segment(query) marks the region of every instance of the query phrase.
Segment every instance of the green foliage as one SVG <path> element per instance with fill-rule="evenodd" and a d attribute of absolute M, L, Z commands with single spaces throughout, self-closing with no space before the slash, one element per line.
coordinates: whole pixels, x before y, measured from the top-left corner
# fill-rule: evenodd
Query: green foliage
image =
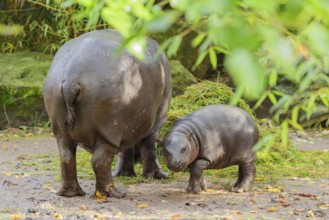
<path fill-rule="evenodd" d="M 41 0 L 35 0 L 23 1 L 22 7 L 17 7 L 17 5 L 13 5 L 11 0 L 6 0 L 0 5 L 2 8 L 0 15 L 0 23 L 6 24 L 4 31 L 9 30 L 7 25 L 11 25 L 10 31 L 15 31 L 15 35 L 9 36 L 0 36 L 0 51 L 3 53 L 25 50 L 43 51 L 49 53 L 55 53 L 59 48 L 63 44 L 70 39 L 77 36 L 85 31 L 86 22 L 83 20 L 77 20 L 73 19 L 75 12 L 79 11 L 79 7 L 75 6 L 69 7 L 62 9 L 62 0 L 47 1 Z M 19 28 L 23 28 L 23 33 L 18 34 Z M 2 29 L 0 24 L 0 34 Z M 100 22 L 98 25 L 103 26 Z"/>
<path fill-rule="evenodd" d="M 167 51 L 168 57 L 175 56 L 184 38 L 188 33 L 195 32 L 196 36 L 191 42 L 192 46 L 197 47 L 199 56 L 195 62 L 194 68 L 205 59 L 209 58 L 212 66 L 216 68 L 218 60 L 216 54 L 225 53 L 225 66 L 237 87 L 236 96 L 258 101 L 255 108 L 259 107 L 265 99 L 269 99 L 273 104 L 272 112 L 275 120 L 285 122 L 284 126 L 292 126 L 297 129 L 301 129 L 310 120 L 318 116 L 328 116 L 329 112 L 328 78 L 329 66 L 329 19 L 328 15 L 329 11 L 326 1 L 317 1 L 309 0 L 301 1 L 295 0 L 291 1 L 225 0 L 221 1 L 215 0 L 168 0 L 156 1 L 130 0 L 102 1 L 90 0 L 70 0 L 71 5 L 75 3 L 82 5 L 82 10 L 78 13 L 89 19 L 89 24 L 94 24 L 100 17 L 123 34 L 132 52 L 141 58 L 143 41 L 141 37 L 153 33 L 164 32 L 171 28 L 176 28 L 176 35 L 168 38 L 162 43 L 162 49 Z M 287 83 L 291 89 L 287 91 L 279 86 Z"/>

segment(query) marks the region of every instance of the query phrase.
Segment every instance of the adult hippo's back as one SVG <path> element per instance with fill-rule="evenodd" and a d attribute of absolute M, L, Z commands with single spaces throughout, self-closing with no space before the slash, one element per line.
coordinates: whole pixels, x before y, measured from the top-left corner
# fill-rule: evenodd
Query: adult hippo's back
<path fill-rule="evenodd" d="M 148 38 L 144 61 L 139 60 L 125 50 L 118 54 L 118 48 L 122 39 L 121 35 L 114 30 L 101 30 L 84 34 L 66 43 L 56 54 L 45 81 L 43 94 L 47 111 L 51 121 L 53 131 L 59 148 L 61 161 L 61 187 L 57 195 L 69 196 L 83 195 L 85 194 L 80 187 L 77 178 L 75 154 L 77 145 L 92 153 L 92 164 L 96 178 L 96 191 L 107 196 L 122 197 L 126 195 L 114 188 L 110 167 L 116 153 L 122 152 L 135 145 L 142 145 L 143 175 L 161 178 L 167 176 L 161 169 L 157 158 L 155 141 L 158 131 L 165 122 L 171 94 L 171 78 L 167 59 L 163 53 L 155 59 L 155 54 L 158 49 L 158 44 L 153 40 Z"/>

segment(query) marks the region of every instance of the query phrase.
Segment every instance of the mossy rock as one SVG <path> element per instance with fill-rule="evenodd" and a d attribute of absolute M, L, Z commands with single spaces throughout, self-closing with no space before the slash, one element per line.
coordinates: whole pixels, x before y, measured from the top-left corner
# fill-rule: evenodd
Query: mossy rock
<path fill-rule="evenodd" d="M 195 84 L 198 82 L 191 72 L 184 67 L 178 60 L 171 60 L 169 61 L 172 80 L 173 96 L 179 95 L 183 93 L 185 88 L 190 85 Z"/>
<path fill-rule="evenodd" d="M 163 127 L 161 131 L 161 136 L 163 136 L 177 119 L 186 115 L 204 106 L 214 104 L 229 104 L 233 97 L 234 93 L 231 88 L 223 84 L 205 80 L 197 84 L 187 87 L 184 93 L 178 96 L 171 99 L 167 122 Z M 252 111 L 249 106 L 244 100 L 240 99 L 237 106 L 243 109 L 247 112 L 254 117 Z"/>
<path fill-rule="evenodd" d="M 43 53 L 23 51 L 18 53 L 8 54 L 1 54 L 0 59 L 0 129 L 11 127 L 28 126 L 39 126 L 47 122 L 48 118 L 44 106 L 42 95 L 42 90 L 43 82 L 51 63 L 53 57 L 51 55 L 47 55 Z"/>

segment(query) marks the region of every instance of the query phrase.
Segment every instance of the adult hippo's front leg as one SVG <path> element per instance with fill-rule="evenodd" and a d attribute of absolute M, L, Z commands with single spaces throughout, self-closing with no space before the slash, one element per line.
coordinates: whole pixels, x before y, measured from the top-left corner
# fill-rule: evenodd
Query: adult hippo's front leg
<path fill-rule="evenodd" d="M 126 193 L 120 191 L 114 187 L 114 183 L 112 177 L 111 169 L 108 168 L 111 167 L 114 157 L 115 154 L 108 149 L 112 149 L 106 144 L 96 144 L 94 153 L 92 157 L 92 166 L 95 173 L 96 179 L 96 190 L 95 195 L 98 192 L 103 196 L 113 197 L 118 198 L 122 198 L 126 196 Z"/>
<path fill-rule="evenodd" d="M 156 144 L 156 140 L 158 133 L 159 132 L 157 132 L 152 135 L 142 140 L 140 144 L 141 144 L 141 154 L 140 152 L 142 162 L 143 164 L 143 176 L 147 178 L 152 177 L 157 179 L 161 179 L 168 178 L 168 174 L 166 172 L 162 171 L 157 155 Z"/>
<path fill-rule="evenodd" d="M 205 190 L 206 192 L 206 184 L 202 173 L 204 169 L 206 169 L 209 165 L 209 161 L 202 159 L 196 159 L 190 166 L 190 176 L 189 183 L 187 188 L 187 192 L 190 193 L 198 193 L 202 190 Z"/>

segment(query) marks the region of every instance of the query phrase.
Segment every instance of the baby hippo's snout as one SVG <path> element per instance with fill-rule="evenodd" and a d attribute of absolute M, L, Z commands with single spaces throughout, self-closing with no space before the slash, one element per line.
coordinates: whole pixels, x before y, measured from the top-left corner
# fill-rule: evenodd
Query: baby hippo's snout
<path fill-rule="evenodd" d="M 171 171 L 178 172 L 182 171 L 186 168 L 187 164 L 185 159 L 180 157 L 174 156 L 165 149 L 163 151 L 163 156 L 167 166 Z"/>

